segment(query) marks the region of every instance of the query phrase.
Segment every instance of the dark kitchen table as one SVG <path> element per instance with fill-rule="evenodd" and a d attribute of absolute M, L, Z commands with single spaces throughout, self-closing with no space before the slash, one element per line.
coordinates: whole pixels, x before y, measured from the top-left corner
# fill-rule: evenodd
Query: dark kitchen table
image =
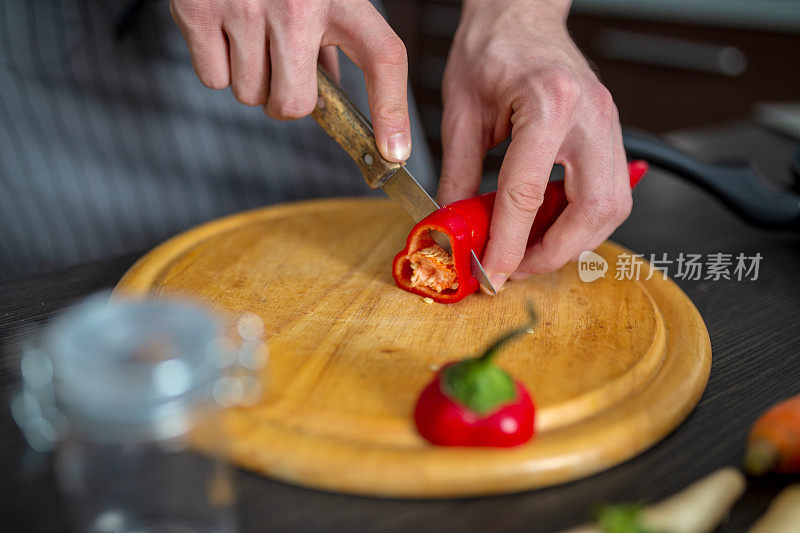
<path fill-rule="evenodd" d="M 410 501 L 364 498 L 308 490 L 240 471 L 236 473 L 239 491 L 238 515 L 243 530 L 366 531 L 490 530 L 495 531 L 555 531 L 588 519 L 592 508 L 602 502 L 659 500 L 723 465 L 740 465 L 745 437 L 753 420 L 770 404 L 800 391 L 800 235 L 765 232 L 745 225 L 706 195 L 677 178 L 653 171 L 636 190 L 634 212 L 613 238 L 636 252 L 676 258 L 678 253 L 727 253 L 763 256 L 757 281 L 678 281 L 705 319 L 714 351 L 710 381 L 700 403 L 690 417 L 669 436 L 643 454 L 611 470 L 558 487 L 503 496 L 441 501 Z M 30 335 L 38 322 L 83 295 L 114 284 L 140 253 L 0 284 L 0 342 L 4 347 L 0 378 L 4 402 L 0 415 L 0 462 L 2 466 L 1 531 L 47 531 L 68 530 L 67 508 L 55 488 L 50 458 L 27 449 L 8 412 L 8 396 L 16 384 L 18 359 L 13 346 Z M 789 157 L 797 142 L 746 122 L 672 134 L 672 140 L 697 155 L 713 158 L 752 158 L 772 181 L 790 187 Z M 751 524 L 781 488 L 799 477 L 772 477 L 750 481 L 746 495 L 737 505 L 723 531 L 741 531 Z"/>

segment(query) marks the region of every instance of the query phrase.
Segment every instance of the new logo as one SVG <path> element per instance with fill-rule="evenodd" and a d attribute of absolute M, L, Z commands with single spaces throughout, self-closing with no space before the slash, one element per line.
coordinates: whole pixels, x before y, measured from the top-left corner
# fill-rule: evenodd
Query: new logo
<path fill-rule="evenodd" d="M 601 256 L 592 251 L 582 251 L 579 257 L 578 266 L 578 272 L 580 279 L 584 282 L 592 282 L 604 276 L 608 269 L 608 262 Z"/>

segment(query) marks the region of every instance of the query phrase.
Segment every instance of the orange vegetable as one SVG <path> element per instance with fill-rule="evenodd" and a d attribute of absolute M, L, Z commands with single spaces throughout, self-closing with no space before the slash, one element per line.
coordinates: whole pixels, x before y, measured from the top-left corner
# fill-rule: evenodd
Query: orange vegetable
<path fill-rule="evenodd" d="M 748 440 L 745 459 L 745 468 L 751 475 L 761 475 L 770 471 L 781 473 L 800 473 L 800 394 L 773 406 L 760 417 L 753 425 Z"/>

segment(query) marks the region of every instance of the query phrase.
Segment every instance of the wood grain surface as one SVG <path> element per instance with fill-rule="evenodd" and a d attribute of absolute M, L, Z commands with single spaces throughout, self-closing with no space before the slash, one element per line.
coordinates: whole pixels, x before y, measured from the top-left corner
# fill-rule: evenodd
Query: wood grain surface
<path fill-rule="evenodd" d="M 395 287 L 390 275 L 391 258 L 402 246 L 411 224 L 399 209 L 386 199 L 348 199 L 303 202 L 244 213 L 206 224 L 162 244 L 136 263 L 118 284 L 117 294 L 190 295 L 229 313 L 254 312 L 265 320 L 271 355 L 264 382 L 266 392 L 258 406 L 231 410 L 226 415 L 227 446 L 234 461 L 247 468 L 295 483 L 343 492 L 400 497 L 446 497 L 515 491 L 572 480 L 619 463 L 655 443 L 681 422 L 700 398 L 710 371 L 710 346 L 706 329 L 696 309 L 676 285 L 658 275 L 643 281 L 613 280 L 613 267 L 622 248 L 608 242 L 597 251 L 612 265 L 611 275 L 588 284 L 580 281 L 575 263 L 555 273 L 509 284 L 497 298 L 477 294 L 455 305 L 430 304 Z M 537 439 L 512 451 L 431 447 L 416 434 L 410 417 L 417 394 L 442 364 L 479 351 L 496 336 L 524 320 L 524 300 L 534 300 L 542 320 L 535 332 L 506 348 L 498 362 L 526 384 L 537 402 Z"/>

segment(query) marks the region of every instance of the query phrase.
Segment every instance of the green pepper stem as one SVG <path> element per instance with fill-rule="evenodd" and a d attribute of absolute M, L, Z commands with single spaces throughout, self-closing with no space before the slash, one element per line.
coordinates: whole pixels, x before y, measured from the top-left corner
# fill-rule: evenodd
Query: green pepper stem
<path fill-rule="evenodd" d="M 497 339 L 478 359 L 481 363 L 490 363 L 495 355 L 504 344 L 518 336 L 527 332 L 536 325 L 538 321 L 538 317 L 532 302 L 531 300 L 526 300 L 526 310 L 530 320 L 524 325 L 517 329 L 513 330 Z"/>

